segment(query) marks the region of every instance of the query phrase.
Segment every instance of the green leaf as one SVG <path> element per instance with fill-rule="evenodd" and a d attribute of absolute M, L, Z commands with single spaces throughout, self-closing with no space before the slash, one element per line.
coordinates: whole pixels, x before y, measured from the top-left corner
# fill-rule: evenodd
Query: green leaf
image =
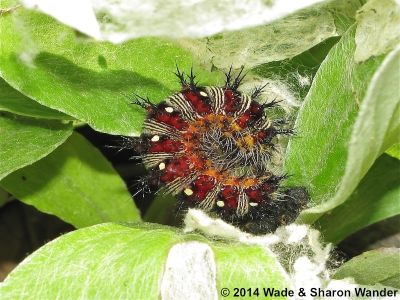
<path fill-rule="evenodd" d="M 24 116 L 41 118 L 48 119 L 52 119 L 73 120 L 74 118 L 62 113 L 44 106 L 29 98 L 14 89 L 8 84 L 0 77 L 0 111 L 5 111 Z"/>
<path fill-rule="evenodd" d="M 67 299 L 91 299 L 95 298 L 106 299 L 150 299 L 152 295 L 156 300 L 160 278 L 169 248 L 181 239 L 174 231 L 165 229 L 133 227 L 117 224 L 102 224 L 69 233 L 44 246 L 34 253 L 13 271 L 0 287 L 0 294 L 2 298 L 39 299 L 53 299 L 60 297 Z"/>
<path fill-rule="evenodd" d="M 337 270 L 333 277 L 335 279 L 342 279 L 348 277 L 353 277 L 358 284 L 369 285 L 381 284 L 385 286 L 390 286 L 399 289 L 400 287 L 400 249 L 396 248 L 381 248 L 381 249 L 365 252 L 347 262 Z"/>
<path fill-rule="evenodd" d="M 371 80 L 362 103 L 361 102 L 360 110 L 354 125 L 349 143 L 345 172 L 334 198 L 324 203 L 319 207 L 310 210 L 311 213 L 323 212 L 327 210 L 331 209 L 344 202 L 351 194 L 377 158 L 389 147 L 399 141 L 400 135 L 400 96 L 398 92 L 398 84 L 400 81 L 400 48 L 397 48 L 388 54 L 385 59 L 376 71 Z"/>
<path fill-rule="evenodd" d="M 356 19 L 358 24 L 355 37 L 356 45 L 355 58 L 356 62 L 364 61 L 373 56 L 377 56 L 388 52 L 397 46 L 400 42 L 400 8 L 399 3 L 394 0 L 369 0 L 357 13 Z"/>
<path fill-rule="evenodd" d="M 318 227 L 321 231 L 325 241 L 330 242 L 337 243 L 354 232 L 367 226 L 387 218 L 400 214 L 400 206 L 399 202 L 400 196 L 400 179 L 399 175 L 400 165 L 400 161 L 387 155 L 382 155 L 375 163 L 360 183 L 357 188 L 349 198 L 342 204 L 323 216 L 318 221 Z"/>
<path fill-rule="evenodd" d="M 87 123 L 96 130 L 112 134 L 135 135 L 140 133 L 145 113 L 139 106 L 131 105 L 131 100 L 124 95 L 133 95 L 134 92 L 155 101 L 161 100 L 179 88 L 178 81 L 173 73 L 177 63 L 181 69 L 187 71 L 193 63 L 201 83 L 214 84 L 221 78 L 221 74 L 206 72 L 196 67 L 192 60 L 191 54 L 170 41 L 154 38 L 144 38 L 117 45 L 105 42 L 97 42 L 77 36 L 75 31 L 57 22 L 49 16 L 20 7 L 0 17 L 0 72 L 5 80 L 16 89 L 41 104 L 65 113 Z M 1 7 L 11 7 L 18 2 L 11 0 L 1 1 Z"/>
<path fill-rule="evenodd" d="M 265 63 L 290 59 L 320 43 L 332 37 L 341 35 L 355 20 L 355 12 L 362 6 L 362 1 L 356 0 L 345 1 L 338 0 L 336 1 L 327 1 L 304 9 L 274 22 L 268 24 L 235 31 L 227 31 L 203 39 L 193 40 L 181 40 L 182 45 L 193 52 L 203 64 L 207 66 L 211 65 L 220 68 L 229 68 L 232 64 L 236 69 L 243 65 L 250 69 Z"/>
<path fill-rule="evenodd" d="M 40 120 L 16 116 L 8 113 L 0 113 L 0 180 L 9 174 L 46 156 L 66 140 L 72 132 L 72 126 L 69 124 L 65 124 L 58 121 L 46 120 Z"/>
<path fill-rule="evenodd" d="M 61 297 L 67 299 L 160 299 L 160 288 L 163 284 L 164 279 L 165 265 L 170 248 L 178 243 L 193 241 L 211 246 L 215 254 L 217 287 L 239 287 L 243 284 L 253 287 L 267 285 L 271 287 L 282 288 L 286 286 L 285 274 L 274 256 L 260 247 L 208 241 L 203 236 L 191 234 L 186 235 L 176 229 L 164 226 L 146 223 L 130 225 L 107 223 L 81 229 L 65 235 L 53 241 L 41 248 L 30 256 L 14 270 L 0 286 L 0 294 L 3 299 L 55 299 Z M 188 284 L 193 284 L 193 278 L 181 278 Z M 203 280 L 194 283 L 197 287 L 202 284 Z M 190 268 L 190 265 L 181 267 Z M 169 266 L 173 268 L 178 266 Z"/>
<path fill-rule="evenodd" d="M 75 133 L 62 146 L 45 158 L 32 165 L 13 173 L 1 181 L 0 185 L 18 199 L 26 203 L 34 206 L 41 211 L 55 215 L 78 228 L 95 224 L 112 221 L 140 221 L 140 216 L 124 183 L 108 161 L 104 157 L 101 153 L 79 134 Z"/>
<path fill-rule="evenodd" d="M 301 100 L 305 97 L 310 87 L 312 80 L 320 65 L 325 58 L 329 51 L 339 39 L 338 37 L 332 37 L 300 54 L 290 59 L 280 61 L 276 61 L 260 65 L 252 69 L 252 73 L 270 80 L 276 81 L 280 85 L 285 84 L 296 97 Z"/>
<path fill-rule="evenodd" d="M 321 214 L 330 210 L 344 202 L 350 195 L 371 166 L 376 158 L 394 142 L 398 135 L 400 118 L 397 117 L 399 109 L 398 92 L 399 75 L 397 71 L 399 62 L 398 57 L 399 53 L 396 49 L 386 57 L 376 57 L 359 64 L 354 63 L 355 43 L 354 39 L 355 27 L 353 26 L 333 48 L 319 69 L 296 122 L 295 126 L 299 134 L 298 138 L 291 139 L 288 146 L 285 163 L 286 171 L 293 175 L 288 181 L 287 185 L 299 185 L 307 187 L 315 206 L 302 213 L 302 220 L 311 223 L 317 219 Z"/>

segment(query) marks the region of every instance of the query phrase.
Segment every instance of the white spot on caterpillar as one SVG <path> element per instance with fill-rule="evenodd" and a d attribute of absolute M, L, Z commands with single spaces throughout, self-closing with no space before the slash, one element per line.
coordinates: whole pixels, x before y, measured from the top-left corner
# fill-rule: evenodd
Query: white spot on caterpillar
<path fill-rule="evenodd" d="M 207 97 L 208 96 L 207 93 L 203 92 L 205 91 L 200 91 L 200 95 L 204 97 Z"/>
<path fill-rule="evenodd" d="M 258 203 L 254 202 L 250 202 L 249 205 L 253 207 L 259 206 L 258 205 Z"/>
<path fill-rule="evenodd" d="M 154 135 L 151 139 L 152 142 L 156 142 L 160 140 L 160 137 L 158 135 Z"/>
<path fill-rule="evenodd" d="M 165 110 L 166 112 L 171 113 L 175 110 L 171 107 L 166 107 Z"/>
<path fill-rule="evenodd" d="M 160 170 L 164 170 L 166 166 L 165 163 L 164 164 L 163 162 L 159 164 L 159 168 Z"/>
<path fill-rule="evenodd" d="M 186 188 L 184 191 L 184 193 L 188 196 L 194 195 L 193 194 L 193 190 L 189 189 L 191 188 Z"/>
<path fill-rule="evenodd" d="M 217 206 L 220 207 L 224 207 L 225 204 L 224 201 L 220 200 L 216 202 Z"/>

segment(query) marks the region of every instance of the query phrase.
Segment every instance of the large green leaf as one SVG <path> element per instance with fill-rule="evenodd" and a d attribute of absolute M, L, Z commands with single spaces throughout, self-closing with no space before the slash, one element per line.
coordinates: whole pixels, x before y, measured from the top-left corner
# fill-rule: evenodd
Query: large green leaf
<path fill-rule="evenodd" d="M 333 277 L 335 279 L 342 279 L 348 277 L 354 278 L 357 283 L 365 285 L 374 285 L 379 283 L 385 286 L 391 286 L 400 289 L 400 249 L 396 248 L 382 248 L 380 249 L 366 252 L 354 258 L 347 262 L 337 270 Z"/>
<path fill-rule="evenodd" d="M 0 77 L 0 111 L 5 111 L 13 113 L 24 116 L 28 116 L 49 119 L 59 119 L 70 120 L 74 118 L 62 113 L 44 106 L 29 98 L 14 89 L 8 84 Z"/>
<path fill-rule="evenodd" d="M 193 241 L 205 245 L 209 244 L 215 253 L 217 291 L 221 287 L 258 287 L 265 286 L 279 288 L 284 288 L 287 284 L 284 272 L 273 255 L 256 246 L 240 245 L 220 242 L 216 244 L 199 235 L 185 235 L 175 229 L 163 226 L 151 224 L 130 225 L 107 223 L 81 229 L 65 235 L 39 249 L 16 268 L 0 286 L 0 299 L 54 299 L 58 298 L 69 299 L 132 299 L 141 300 L 160 299 L 160 287 L 164 286 L 164 273 L 180 266 L 172 265 L 166 270 L 165 265 L 170 248 L 178 243 Z M 198 282 L 193 282 L 193 278 L 182 277 L 181 284 L 187 284 L 186 290 L 194 289 L 210 279 L 201 277 Z M 192 267 L 190 264 L 181 266 L 184 272 Z M 194 276 L 201 270 L 192 270 Z M 210 289 L 214 287 L 207 286 L 202 288 Z M 172 286 L 178 290 L 183 287 Z M 206 259 L 198 256 L 198 260 Z M 182 256 L 174 259 L 183 259 Z"/>
<path fill-rule="evenodd" d="M 37 251 L 12 272 L 0 288 L 0 295 L 2 299 L 53 299 L 60 297 L 67 299 L 133 299 L 153 299 L 157 299 L 159 282 L 169 248 L 175 243 L 180 241 L 181 237 L 175 234 L 172 230 L 136 228 L 117 224 L 102 224 L 70 233 L 46 245 Z"/>
<path fill-rule="evenodd" d="M 89 124 L 96 130 L 113 134 L 134 135 L 139 134 L 144 116 L 142 109 L 130 104 L 131 101 L 124 94 L 130 95 L 134 92 L 154 100 L 159 101 L 180 87 L 174 75 L 175 63 L 186 71 L 193 64 L 191 54 L 170 41 L 153 38 L 144 38 L 117 45 L 105 42 L 100 43 L 79 37 L 73 30 L 57 22 L 49 16 L 20 7 L 1 16 L 0 25 L 0 72 L 5 80 L 16 89 L 41 104 L 65 113 Z M 221 76 L 217 73 L 210 73 L 194 68 L 201 83 L 216 83 Z M 2 0 L 0 7 L 7 7 L 15 5 L 15 0 Z"/>
<path fill-rule="evenodd" d="M 397 46 L 400 42 L 400 6 L 398 1 L 394 0 L 369 0 L 357 13 L 356 19 L 358 24 L 355 37 L 356 43 L 355 59 L 357 62 L 365 60 L 373 56 L 377 56 L 386 53 Z"/>
<path fill-rule="evenodd" d="M 382 155 L 375 163 L 360 183 L 357 188 L 349 198 L 342 204 L 323 216 L 318 221 L 318 226 L 322 232 L 325 241 L 337 243 L 344 238 L 362 228 L 379 221 L 395 215 L 400 214 L 400 179 L 399 175 L 400 167 L 400 161 L 387 155 Z"/>
<path fill-rule="evenodd" d="M 66 140 L 72 132 L 72 126 L 59 121 L 43 120 L 39 120 L 16 116 L 8 113 L 0 113 L 0 179 L 4 178 L 5 176 L 46 156 Z"/>
<path fill-rule="evenodd" d="M 140 216 L 123 181 L 102 154 L 80 135 L 75 132 L 65 144 L 45 158 L 4 178 L 0 183 L 3 188 L 12 194 L 18 199 L 26 203 L 34 206 L 41 211 L 55 215 L 76 227 L 81 227 L 111 221 L 140 221 Z"/>
<path fill-rule="evenodd" d="M 355 13 L 362 4 L 361 0 L 336 0 L 314 5 L 271 23 L 259 26 L 233 31 L 227 31 L 203 39 L 193 40 L 182 40 L 181 44 L 192 51 L 204 65 L 211 65 L 221 68 L 228 68 L 232 65 L 237 68 L 243 65 L 250 68 L 270 62 L 290 59 L 320 43 L 329 38 L 341 35 L 355 20 Z"/>
<path fill-rule="evenodd" d="M 395 50 L 385 58 L 381 56 L 370 59 L 359 64 L 354 62 L 355 40 L 354 42 L 355 25 L 342 38 L 340 42 L 330 52 L 318 71 L 295 125 L 300 136 L 291 140 L 289 144 L 285 164 L 287 172 L 293 175 L 288 181 L 288 185 L 292 184 L 305 186 L 309 190 L 314 206 L 302 214 L 303 221 L 312 222 L 321 214 L 341 204 L 347 199 L 378 156 L 392 144 L 398 135 L 399 123 L 400 118 L 396 117 L 399 109 L 398 92 L 399 75 L 397 71 L 399 62 L 398 58 L 399 52 Z"/>

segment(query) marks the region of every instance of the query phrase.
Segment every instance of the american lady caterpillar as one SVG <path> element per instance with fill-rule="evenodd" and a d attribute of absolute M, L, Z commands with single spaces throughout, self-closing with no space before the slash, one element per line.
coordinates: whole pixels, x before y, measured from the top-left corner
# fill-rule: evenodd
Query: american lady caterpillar
<path fill-rule="evenodd" d="M 167 193 L 174 195 L 187 206 L 200 208 L 207 211 L 216 213 L 225 220 L 245 226 L 250 231 L 262 232 L 275 230 L 280 224 L 292 222 L 305 202 L 305 191 L 301 189 L 291 189 L 277 193 L 281 182 L 286 176 L 273 174 L 267 167 L 275 150 L 274 140 L 277 135 L 293 135 L 293 128 L 282 127 L 286 122 L 270 119 L 267 114 L 268 110 L 277 105 L 276 100 L 262 104 L 257 101 L 264 87 L 257 87 L 250 96 L 237 90 L 244 77 L 241 69 L 239 74 L 233 78 L 231 69 L 226 75 L 225 85 L 221 87 L 211 86 L 199 86 L 192 71 L 188 76 L 178 70 L 176 74 L 180 81 L 182 89 L 157 105 L 146 99 L 139 97 L 133 102 L 147 110 L 147 117 L 144 123 L 143 130 L 136 147 L 149 174 L 150 185 Z"/>

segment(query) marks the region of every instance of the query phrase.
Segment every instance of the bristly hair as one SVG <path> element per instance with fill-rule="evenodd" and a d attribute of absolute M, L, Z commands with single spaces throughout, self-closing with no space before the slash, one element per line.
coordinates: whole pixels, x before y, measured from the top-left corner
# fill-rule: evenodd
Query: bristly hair
<path fill-rule="evenodd" d="M 251 98 L 254 100 L 257 100 L 261 94 L 269 83 L 266 83 L 266 84 L 259 86 L 255 87 L 252 92 L 251 94 Z"/>
<path fill-rule="evenodd" d="M 279 103 L 283 102 L 281 101 L 283 100 L 278 100 L 277 102 L 276 98 L 272 100 L 273 101 L 267 102 L 262 104 L 263 108 L 273 108 L 279 106 Z"/>
<path fill-rule="evenodd" d="M 234 80 L 231 88 L 236 91 L 237 91 L 237 90 L 241 84 L 244 78 L 246 77 L 247 73 L 246 73 L 242 75 L 243 69 L 244 71 L 244 66 L 242 66 L 238 74 L 235 78 Z"/>
<path fill-rule="evenodd" d="M 275 231 L 278 227 L 293 223 L 297 218 L 302 210 L 306 208 L 309 201 L 309 197 L 308 193 L 304 187 L 293 187 L 282 191 L 278 200 L 268 205 L 261 209 L 252 216 L 244 220 L 240 220 L 237 225 L 243 230 L 255 234 L 263 234 Z"/>
<path fill-rule="evenodd" d="M 197 87 L 198 82 L 195 82 L 196 75 L 194 75 L 193 71 L 193 67 L 191 67 L 190 71 L 190 75 L 188 76 L 189 80 L 189 85 L 191 90 L 195 91 Z"/>
<path fill-rule="evenodd" d="M 124 95 L 127 99 L 131 101 L 131 104 L 137 105 L 145 109 L 147 109 L 151 107 L 156 107 L 155 104 L 152 103 L 148 97 L 145 98 L 135 93 L 131 93 L 133 94 L 133 98 L 125 94 Z"/>
<path fill-rule="evenodd" d="M 188 88 L 193 91 L 196 90 L 198 83 L 199 82 L 195 82 L 196 75 L 194 75 L 193 71 L 193 67 L 191 67 L 189 76 L 187 75 L 183 72 L 180 71 L 178 65 L 176 65 L 176 72 L 174 73 L 178 78 L 182 87 L 184 88 Z M 189 81 L 189 82 L 185 79 L 187 78 Z"/>
<path fill-rule="evenodd" d="M 185 78 L 185 75 L 183 71 L 182 73 L 179 69 L 178 65 L 176 65 L 176 72 L 174 73 L 178 78 L 182 87 L 184 87 L 188 86 L 188 84 Z"/>
<path fill-rule="evenodd" d="M 229 71 L 224 73 L 226 78 L 225 83 L 225 88 L 229 88 L 231 87 L 232 73 L 232 67 L 233 69 L 232 64 L 229 69 Z"/>
<path fill-rule="evenodd" d="M 226 78 L 225 87 L 234 91 L 235 93 L 236 94 L 240 85 L 245 77 L 246 77 L 247 73 L 246 73 L 242 75 L 244 68 L 244 66 L 241 67 L 239 72 L 233 79 L 232 75 L 232 67 L 233 69 L 232 65 L 229 70 L 225 75 Z"/>

